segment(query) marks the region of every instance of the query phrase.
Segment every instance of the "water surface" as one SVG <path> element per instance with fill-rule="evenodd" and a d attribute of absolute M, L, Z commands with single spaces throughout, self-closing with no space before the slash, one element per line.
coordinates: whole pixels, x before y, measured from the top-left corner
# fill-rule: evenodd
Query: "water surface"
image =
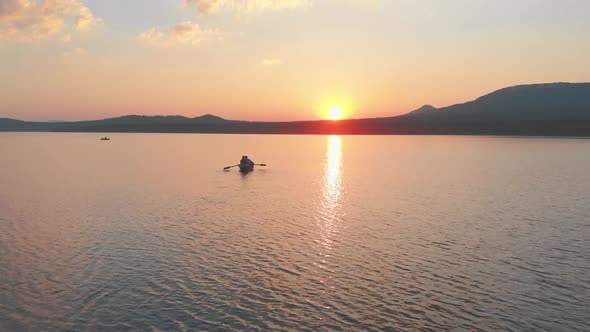
<path fill-rule="evenodd" d="M 590 144 L 590 140 L 570 139 L 413 136 L 300 136 L 113 134 L 108 142 L 99 141 L 100 134 L 80 134 L 0 133 L 0 330 L 196 330 L 219 331 L 245 330 L 348 331 L 465 330 L 563 331 L 590 330 Z M 221 169 L 236 163 L 246 153 L 256 162 L 269 164 L 247 175 Z"/>

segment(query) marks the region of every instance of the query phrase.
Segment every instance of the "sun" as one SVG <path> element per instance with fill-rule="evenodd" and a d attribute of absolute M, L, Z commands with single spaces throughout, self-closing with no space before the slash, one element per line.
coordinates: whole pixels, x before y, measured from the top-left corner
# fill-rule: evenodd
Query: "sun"
<path fill-rule="evenodd" d="M 342 107 L 335 105 L 328 108 L 328 110 L 327 115 L 329 120 L 341 120 L 343 117 L 344 113 Z"/>

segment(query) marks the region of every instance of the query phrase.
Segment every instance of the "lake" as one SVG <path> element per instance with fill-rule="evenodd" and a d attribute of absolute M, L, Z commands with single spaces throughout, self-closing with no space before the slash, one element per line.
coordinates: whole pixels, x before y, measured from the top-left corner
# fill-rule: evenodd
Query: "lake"
<path fill-rule="evenodd" d="M 590 331 L 590 139 L 433 136 L 326 136 L 111 134 L 112 141 L 100 141 L 101 134 L 1 133 L 0 138 L 0 331 L 42 330 L 53 331 L 81 330 L 290 331 L 467 331 Z M 257 163 L 269 164 L 246 175 L 222 167 L 236 164 L 245 153 Z"/>

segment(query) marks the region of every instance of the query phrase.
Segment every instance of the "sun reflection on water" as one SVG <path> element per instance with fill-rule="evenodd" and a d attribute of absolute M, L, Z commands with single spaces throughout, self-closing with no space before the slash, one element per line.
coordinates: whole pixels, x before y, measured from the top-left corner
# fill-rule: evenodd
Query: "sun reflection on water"
<path fill-rule="evenodd" d="M 320 225 L 320 231 L 322 239 L 322 245 L 325 250 L 331 250 L 334 234 L 337 228 L 338 213 L 341 205 L 342 183 L 342 153 L 341 140 L 340 136 L 329 136 L 328 141 L 325 165 L 323 181 L 323 195 Z"/>
<path fill-rule="evenodd" d="M 330 136 L 328 142 L 327 154 L 326 159 L 324 177 L 324 189 L 323 187 L 324 202 L 323 206 L 325 211 L 325 215 L 333 218 L 338 206 L 341 192 L 341 140 L 340 136 Z"/>

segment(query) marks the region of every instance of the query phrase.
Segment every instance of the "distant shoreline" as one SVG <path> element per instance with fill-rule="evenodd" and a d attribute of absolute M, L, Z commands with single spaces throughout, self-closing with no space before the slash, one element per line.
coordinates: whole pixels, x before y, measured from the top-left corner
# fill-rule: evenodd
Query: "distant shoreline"
<path fill-rule="evenodd" d="M 211 133 L 189 132 L 111 132 L 70 131 L 0 131 L 0 134 L 20 133 L 27 134 L 25 133 L 60 134 L 96 134 L 100 136 L 100 134 L 149 134 L 168 135 L 172 134 L 185 135 L 242 135 L 249 136 L 253 135 L 276 136 L 362 136 L 432 136 L 463 137 L 496 138 L 514 138 L 549 139 L 590 139 L 590 135 L 581 136 L 569 135 L 515 135 L 493 134 L 331 134 L 311 133 L 301 134 L 261 133 Z"/>
<path fill-rule="evenodd" d="M 0 119 L 0 132 L 82 132 L 105 133 L 185 133 L 216 134 L 270 134 L 293 135 L 459 135 L 498 136 L 563 137 L 590 137 L 590 83 L 550 83 L 546 84 L 522 85 L 501 89 L 469 102 L 441 108 L 426 105 L 408 114 L 390 117 L 361 119 L 273 122 L 258 122 L 229 120 L 209 114 L 194 118 L 179 116 L 147 116 L 131 115 L 100 120 L 68 122 L 30 122 L 11 119 Z"/>

